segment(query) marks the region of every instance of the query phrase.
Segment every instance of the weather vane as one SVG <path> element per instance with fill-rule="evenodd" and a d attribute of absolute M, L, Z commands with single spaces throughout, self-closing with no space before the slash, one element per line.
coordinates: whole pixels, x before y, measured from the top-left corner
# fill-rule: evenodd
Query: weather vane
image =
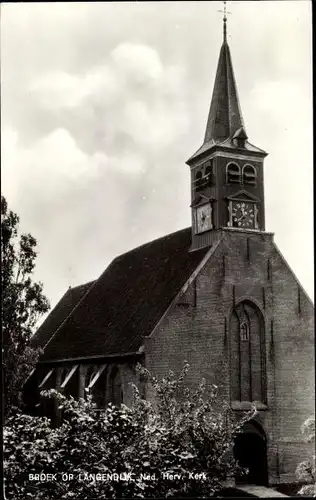
<path fill-rule="evenodd" d="M 232 13 L 226 10 L 226 6 L 227 2 L 225 1 L 223 2 L 224 6 L 223 10 L 218 10 L 218 12 L 220 12 L 224 14 L 223 19 L 223 33 L 224 43 L 228 42 L 227 41 L 227 25 L 226 27 L 227 19 L 227 14 L 231 14 Z"/>

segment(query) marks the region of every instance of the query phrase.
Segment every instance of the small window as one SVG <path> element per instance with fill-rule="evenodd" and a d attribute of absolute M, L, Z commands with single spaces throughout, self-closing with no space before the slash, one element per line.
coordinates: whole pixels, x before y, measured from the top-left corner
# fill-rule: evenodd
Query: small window
<path fill-rule="evenodd" d="M 231 163 L 227 165 L 226 170 L 226 182 L 229 183 L 238 183 L 240 184 L 241 179 L 241 175 L 240 168 L 237 164 Z"/>
<path fill-rule="evenodd" d="M 249 339 L 249 326 L 246 322 L 242 322 L 240 326 L 240 335 L 241 341 L 248 341 Z"/>
<path fill-rule="evenodd" d="M 245 138 L 241 137 L 237 137 L 233 139 L 235 146 L 236 146 L 240 148 L 245 148 Z"/>
<path fill-rule="evenodd" d="M 235 133 L 233 137 L 233 141 L 235 146 L 241 148 L 245 148 L 245 144 L 247 137 L 248 139 L 245 129 L 242 127 L 235 132 Z"/>
<path fill-rule="evenodd" d="M 256 170 L 253 166 L 249 165 L 245 165 L 243 168 L 242 174 L 243 178 L 243 184 L 252 185 L 256 185 L 256 179 L 257 175 Z"/>

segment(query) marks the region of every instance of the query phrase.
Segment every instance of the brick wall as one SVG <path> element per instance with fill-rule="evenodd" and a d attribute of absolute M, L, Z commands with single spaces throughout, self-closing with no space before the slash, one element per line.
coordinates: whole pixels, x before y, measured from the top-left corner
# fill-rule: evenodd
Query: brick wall
<path fill-rule="evenodd" d="M 146 366 L 160 377 L 170 368 L 179 373 L 185 359 L 191 364 L 188 380 L 189 384 L 196 385 L 204 376 L 209 383 L 217 383 L 224 398 L 230 399 L 230 319 L 234 304 L 241 300 L 251 300 L 260 310 L 264 318 L 264 341 L 266 372 L 267 409 L 260 411 L 260 417 L 267 436 L 269 476 L 271 482 L 278 482 L 280 474 L 293 475 L 299 455 L 308 454 L 308 446 L 303 443 L 300 437 L 300 426 L 307 417 L 314 413 L 314 359 L 313 306 L 273 243 L 273 235 L 225 230 L 220 244 L 185 293 L 180 295 L 145 343 Z"/>

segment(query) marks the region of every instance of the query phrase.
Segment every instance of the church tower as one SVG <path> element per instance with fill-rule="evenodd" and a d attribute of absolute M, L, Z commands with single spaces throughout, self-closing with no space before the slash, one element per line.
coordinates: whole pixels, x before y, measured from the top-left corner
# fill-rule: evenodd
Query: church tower
<path fill-rule="evenodd" d="M 218 229 L 229 228 L 244 232 L 265 230 L 263 161 L 267 153 L 249 142 L 241 111 L 233 69 L 230 51 L 227 41 L 226 12 L 224 12 L 223 37 L 223 43 L 220 52 L 216 76 L 203 144 L 187 161 L 191 171 L 192 244 L 191 250 L 195 250 L 211 245 L 217 239 Z"/>

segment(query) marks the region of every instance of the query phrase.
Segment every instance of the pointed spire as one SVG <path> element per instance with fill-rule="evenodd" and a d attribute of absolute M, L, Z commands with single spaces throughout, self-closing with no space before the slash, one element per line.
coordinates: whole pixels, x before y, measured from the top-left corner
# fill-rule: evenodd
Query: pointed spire
<path fill-rule="evenodd" d="M 235 79 L 229 47 L 227 41 L 227 14 L 231 14 L 226 9 L 226 2 L 224 2 L 224 10 L 218 11 L 223 13 L 223 41 L 220 52 L 212 97 L 203 144 L 186 162 L 190 165 L 199 157 L 218 145 L 233 148 L 242 148 L 266 156 L 266 152 L 249 143 L 242 116 L 238 95 L 237 87 Z"/>
<path fill-rule="evenodd" d="M 233 136 L 238 129 L 244 126 L 243 120 L 239 103 L 237 88 L 234 75 L 229 47 L 227 41 L 227 19 L 226 2 L 224 2 L 223 31 L 223 42 L 220 53 L 211 104 L 205 134 L 204 143 L 213 140 L 216 142 L 220 142 Z"/>

